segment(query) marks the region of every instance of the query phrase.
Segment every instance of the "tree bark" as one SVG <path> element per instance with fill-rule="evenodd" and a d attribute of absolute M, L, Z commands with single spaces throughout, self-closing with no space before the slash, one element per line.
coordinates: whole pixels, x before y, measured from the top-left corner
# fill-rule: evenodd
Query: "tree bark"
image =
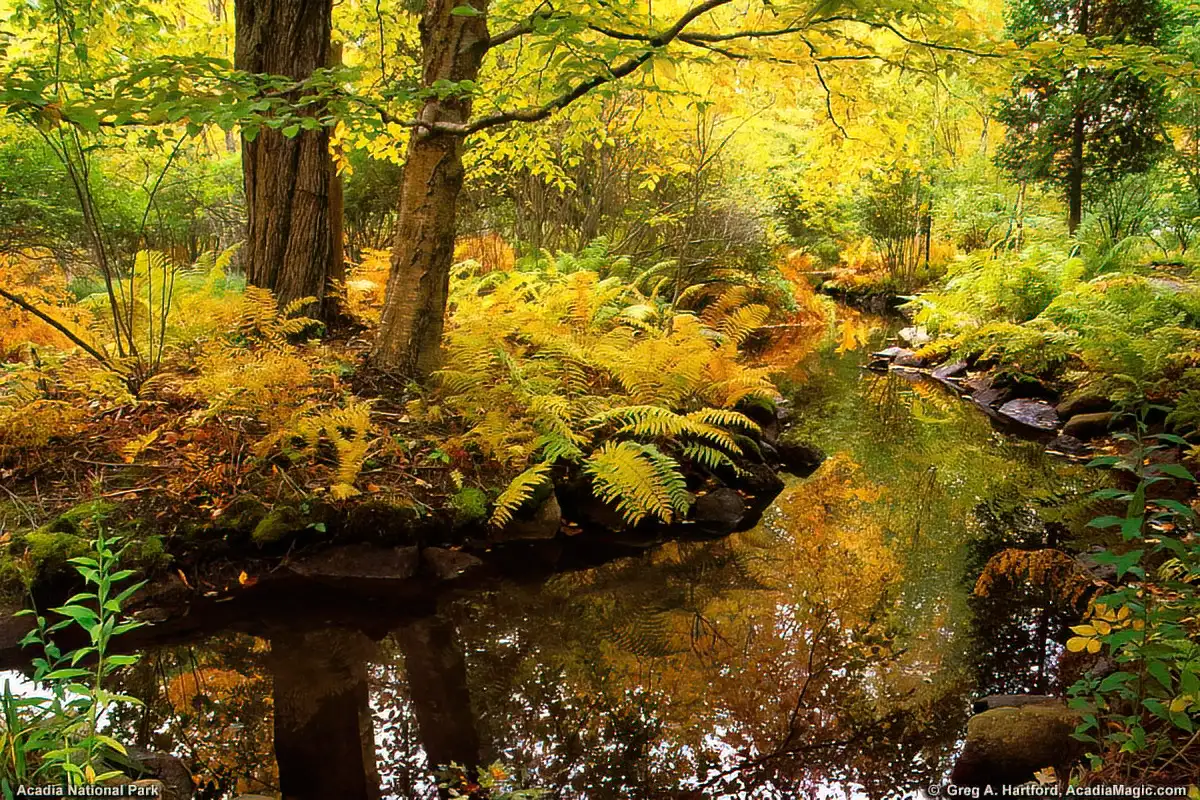
<path fill-rule="evenodd" d="M 1068 206 L 1068 232 L 1074 234 L 1081 222 L 1084 173 L 1085 115 L 1084 108 L 1084 68 L 1080 68 L 1076 85 L 1077 98 L 1073 122 L 1070 159 L 1067 178 Z M 1077 23 L 1077 32 L 1085 37 L 1088 35 L 1089 21 L 1089 0 L 1080 0 Z"/>
<path fill-rule="evenodd" d="M 329 149 L 329 131 L 322 128 L 302 131 L 290 140 L 277 130 L 262 129 L 252 141 L 243 136 L 243 170 L 248 219 L 245 258 L 248 283 L 272 290 L 281 307 L 310 296 L 317 301 L 304 309 L 307 315 L 322 317 L 326 314 L 326 288 L 336 249 L 331 192 L 336 175 Z M 330 62 L 332 0 L 236 0 L 236 24 L 235 67 L 249 72 L 280 75 L 301 81 Z"/>
<path fill-rule="evenodd" d="M 438 366 L 455 238 L 457 202 L 463 185 L 462 136 L 437 134 L 418 125 L 410 138 L 401 186 L 398 218 L 388 284 L 372 361 L 379 368 L 419 379 L 427 376 Z M 427 0 L 420 26 L 423 60 L 423 86 L 429 87 L 439 80 L 457 82 L 476 79 L 488 45 L 486 17 L 487 0 L 468 0 L 480 14 L 473 16 L 450 13 L 463 0 Z M 424 105 L 418 119 L 424 122 L 467 122 L 472 107 L 469 98 L 432 96 Z"/>

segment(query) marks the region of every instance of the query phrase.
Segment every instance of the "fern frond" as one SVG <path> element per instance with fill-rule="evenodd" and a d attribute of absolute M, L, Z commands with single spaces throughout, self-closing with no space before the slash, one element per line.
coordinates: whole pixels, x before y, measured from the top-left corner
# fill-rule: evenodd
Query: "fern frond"
<path fill-rule="evenodd" d="M 490 521 L 495 526 L 502 527 L 511 521 L 516 510 L 531 498 L 536 491 L 547 481 L 551 468 L 550 463 L 539 463 L 530 467 L 515 477 L 497 499 Z"/>
<path fill-rule="evenodd" d="M 668 523 L 686 513 L 692 501 L 678 463 L 652 445 L 624 441 L 619 443 L 609 442 L 585 461 L 585 473 L 592 477 L 594 491 L 601 499 L 613 504 L 628 524 L 636 524 L 650 515 Z"/>
<path fill-rule="evenodd" d="M 733 429 L 740 429 L 756 433 L 762 433 L 759 425 L 743 413 L 724 408 L 705 408 L 686 414 L 688 418 L 699 423 Z"/>

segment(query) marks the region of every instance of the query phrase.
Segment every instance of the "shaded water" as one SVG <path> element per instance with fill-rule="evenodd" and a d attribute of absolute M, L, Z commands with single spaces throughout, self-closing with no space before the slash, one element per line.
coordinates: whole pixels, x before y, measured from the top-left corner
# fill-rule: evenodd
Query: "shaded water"
<path fill-rule="evenodd" d="M 310 622 L 305 630 L 275 630 L 266 639 L 231 633 L 148 654 L 126 688 L 153 701 L 117 721 L 126 733 L 196 763 L 204 797 L 229 797 L 241 791 L 312 797 L 369 797 L 377 781 L 385 797 L 437 797 L 429 764 L 497 762 L 560 798 L 621 798 L 897 796 L 928 784 L 947 772 L 973 699 L 990 693 L 1055 689 L 1051 665 L 1063 620 L 1035 590 L 1009 598 L 975 598 L 974 583 L 988 557 L 1004 546 L 1037 547 L 1072 535 L 1086 516 L 1082 499 L 1096 476 L 1043 454 L 1040 445 L 998 435 L 982 414 L 933 385 L 864 371 L 865 354 L 883 342 L 884 325 L 876 325 L 864 347 L 839 353 L 846 331 L 811 344 L 772 354 L 786 364 L 797 438 L 819 444 L 831 457 L 811 478 L 791 482 L 757 529 L 716 541 L 666 544 L 643 554 L 532 584 L 498 586 L 446 600 L 431 614 L 396 621 L 381 612 L 367 631 Z"/>

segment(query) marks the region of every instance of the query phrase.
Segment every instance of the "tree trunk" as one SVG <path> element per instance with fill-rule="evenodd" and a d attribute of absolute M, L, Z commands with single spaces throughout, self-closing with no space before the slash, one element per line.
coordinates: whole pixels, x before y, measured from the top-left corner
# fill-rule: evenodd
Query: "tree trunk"
<path fill-rule="evenodd" d="M 409 142 L 400 193 L 399 212 L 387 289 L 373 360 L 376 367 L 423 379 L 438 366 L 455 238 L 457 201 L 463 185 L 462 138 L 416 127 Z M 438 80 L 454 81 L 475 80 L 488 45 L 486 18 L 487 0 L 470 0 L 469 4 L 480 12 L 476 17 L 450 13 L 463 0 L 427 0 L 420 26 L 422 49 L 424 56 L 423 85 L 428 87 Z M 470 114 L 470 99 L 450 97 L 441 100 L 435 96 L 426 101 L 418 119 L 425 122 L 465 122 Z"/>
<path fill-rule="evenodd" d="M 281 307 L 307 296 L 317 300 L 304 311 L 311 316 L 324 316 L 326 287 L 335 250 L 330 190 L 336 176 L 330 152 L 327 128 L 301 132 L 290 140 L 277 130 L 262 129 L 252 141 L 243 136 L 243 170 L 248 217 L 247 238 L 244 253 L 248 283 L 273 291 Z M 330 62 L 332 0 L 236 0 L 236 24 L 235 66 L 240 70 L 304 79 Z"/>
<path fill-rule="evenodd" d="M 1082 216 L 1082 202 L 1084 170 L 1085 119 L 1083 94 L 1084 88 L 1084 70 L 1080 67 L 1076 89 L 1077 94 L 1071 141 L 1071 152 L 1067 178 L 1068 204 L 1068 232 L 1074 234 L 1080 224 Z M 1088 33 L 1089 21 L 1089 0 L 1080 0 L 1077 23 L 1077 32 L 1085 37 Z"/>

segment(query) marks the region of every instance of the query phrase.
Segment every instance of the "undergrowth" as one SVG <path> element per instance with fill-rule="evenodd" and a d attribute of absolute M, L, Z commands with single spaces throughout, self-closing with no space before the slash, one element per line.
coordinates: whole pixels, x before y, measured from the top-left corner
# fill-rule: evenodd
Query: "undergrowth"
<path fill-rule="evenodd" d="M 304 300 L 280 310 L 269 293 L 228 274 L 231 252 L 204 255 L 193 265 L 175 266 L 152 254 L 138 259 L 169 278 L 157 286 L 163 313 L 139 317 L 155 327 L 161 361 L 133 385 L 105 332 L 104 309 L 83 289 L 76 299 L 61 285 L 39 296 L 39 308 L 89 347 L 81 348 L 33 315 L 12 311 L 19 323 L 0 332 L 0 348 L 10 355 L 0 368 L 0 466 L 18 483 L 36 473 L 62 503 L 83 502 L 104 491 L 218 518 L 248 495 L 266 504 L 302 505 L 316 496 L 339 502 L 363 492 L 422 512 L 448 505 L 459 519 L 482 509 L 501 527 L 553 477 L 581 476 L 632 525 L 649 517 L 669 523 L 686 515 L 692 499 L 683 476 L 692 468 L 731 469 L 757 427 L 743 412 L 748 404 L 772 404 L 776 394 L 764 368 L 746 366 L 739 350 L 769 316 L 769 286 L 732 286 L 725 278 L 667 297 L 669 278 L 660 265 L 635 275 L 624 260 L 601 264 L 603 252 L 487 268 L 464 261 L 454 278 L 444 366 L 431 387 L 378 388 L 362 368 L 362 340 L 321 340 L 321 325 L 296 314 Z M 371 317 L 375 263 L 353 273 L 347 285 L 347 307 Z M 44 488 L 32 504 L 18 497 L 0 525 L 17 528 L 62 511 L 44 506 Z"/>

